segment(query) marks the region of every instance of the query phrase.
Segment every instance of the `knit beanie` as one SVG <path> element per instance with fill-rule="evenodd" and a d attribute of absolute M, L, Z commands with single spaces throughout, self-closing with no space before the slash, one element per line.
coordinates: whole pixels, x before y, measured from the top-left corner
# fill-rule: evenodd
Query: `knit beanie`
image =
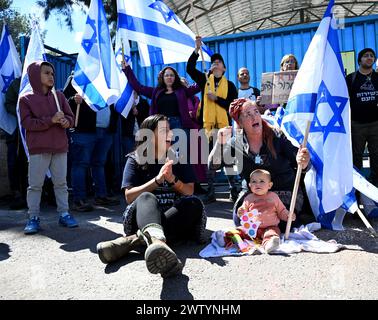
<path fill-rule="evenodd" d="M 364 54 L 368 52 L 372 52 L 374 56 L 374 59 L 376 59 L 376 54 L 374 50 L 370 48 L 365 48 L 361 50 L 358 54 L 358 63 L 359 65 Z"/>

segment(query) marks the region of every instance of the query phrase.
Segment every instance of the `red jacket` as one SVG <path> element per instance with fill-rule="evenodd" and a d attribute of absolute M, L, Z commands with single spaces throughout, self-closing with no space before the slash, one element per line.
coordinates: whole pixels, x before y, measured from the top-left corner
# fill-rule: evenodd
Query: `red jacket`
<path fill-rule="evenodd" d="M 21 122 L 22 127 L 26 129 L 26 142 L 30 154 L 53 153 L 61 153 L 68 152 L 68 141 L 66 131 L 60 124 L 56 124 L 52 122 L 52 118 L 58 110 L 56 104 L 54 97 L 50 89 L 46 96 L 42 93 L 41 76 L 41 65 L 43 61 L 39 61 L 31 63 L 27 70 L 32 91 L 21 96 L 19 103 Z M 65 97 L 61 92 L 56 92 L 61 109 L 64 113 L 66 118 L 70 123 L 71 128 L 74 123 L 74 117 Z"/>

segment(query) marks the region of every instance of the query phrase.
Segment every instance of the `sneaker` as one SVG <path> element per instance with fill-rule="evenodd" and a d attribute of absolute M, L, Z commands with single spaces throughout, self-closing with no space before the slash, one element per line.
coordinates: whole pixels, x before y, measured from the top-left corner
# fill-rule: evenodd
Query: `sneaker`
<path fill-rule="evenodd" d="M 96 198 L 95 199 L 95 203 L 96 205 L 113 206 L 121 204 L 119 203 L 121 202 L 117 199 L 115 199 L 107 197 L 98 197 Z"/>
<path fill-rule="evenodd" d="M 63 216 L 65 217 L 60 216 L 59 220 L 59 224 L 65 227 L 71 228 L 78 227 L 78 224 L 72 215 L 68 214 L 68 215 Z"/>
<path fill-rule="evenodd" d="M 269 254 L 270 253 L 279 248 L 280 240 L 278 236 L 274 236 L 264 245 L 265 252 Z"/>
<path fill-rule="evenodd" d="M 94 209 L 92 205 L 88 202 L 85 200 L 80 200 L 78 201 L 74 201 L 72 208 L 72 210 L 80 212 L 86 212 L 93 211 Z"/>
<path fill-rule="evenodd" d="M 29 219 L 24 229 L 24 234 L 33 234 L 37 233 L 40 229 L 40 221 L 39 217 L 34 217 L 30 219 Z"/>

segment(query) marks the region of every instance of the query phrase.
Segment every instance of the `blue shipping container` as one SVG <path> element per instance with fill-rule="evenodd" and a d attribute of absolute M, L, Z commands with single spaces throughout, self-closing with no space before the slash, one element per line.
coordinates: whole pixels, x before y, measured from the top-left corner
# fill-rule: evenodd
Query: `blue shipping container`
<path fill-rule="evenodd" d="M 226 77 L 238 86 L 237 76 L 237 72 L 241 67 L 245 66 L 250 70 L 251 80 L 251 85 L 260 88 L 261 82 L 261 74 L 265 72 L 279 71 L 281 58 L 286 54 L 291 53 L 295 55 L 299 63 L 301 63 L 313 36 L 318 28 L 319 23 L 311 23 L 313 24 L 299 25 L 274 29 L 207 38 L 203 39 L 213 52 L 219 52 L 223 57 L 227 68 L 226 73 Z M 343 27 L 338 30 L 340 47 L 341 52 L 351 51 L 355 51 L 355 60 L 356 68 L 358 67 L 357 58 L 358 52 L 364 48 L 368 47 L 373 48 L 377 53 L 378 43 L 378 15 L 367 16 L 345 19 Z M 133 69 L 142 84 L 150 86 L 156 86 L 158 73 L 163 67 L 163 65 L 158 65 L 147 68 L 141 67 L 139 63 L 139 55 L 134 45 L 132 55 Z M 177 70 L 180 75 L 185 76 L 191 82 L 190 78 L 186 73 L 186 63 L 181 63 L 170 65 Z M 197 63 L 197 68 L 202 70 L 202 63 Z"/>

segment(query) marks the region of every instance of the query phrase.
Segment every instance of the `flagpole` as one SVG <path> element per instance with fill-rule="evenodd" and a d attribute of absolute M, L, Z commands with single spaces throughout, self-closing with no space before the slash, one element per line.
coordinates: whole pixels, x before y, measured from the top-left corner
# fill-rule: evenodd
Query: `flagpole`
<path fill-rule="evenodd" d="M 370 224 L 364 215 L 358 207 L 357 212 L 358 214 L 361 219 L 367 228 L 372 234 L 374 237 L 378 237 L 377 233 L 374 229 Z"/>
<path fill-rule="evenodd" d="M 199 48 L 202 61 L 202 65 L 205 75 L 206 79 L 206 83 L 209 87 L 210 85 L 207 72 L 206 70 L 206 66 L 202 49 L 202 46 Z M 200 37 L 198 27 L 195 14 L 194 13 L 194 9 L 193 0 L 191 0 L 191 9 L 193 18 L 196 31 L 196 35 Z"/>
<path fill-rule="evenodd" d="M 82 104 L 77 104 L 77 106 L 75 118 L 75 125 L 73 126 L 77 127 L 79 118 L 80 106 Z"/>
<path fill-rule="evenodd" d="M 124 46 L 122 37 L 120 38 L 121 42 L 121 47 L 122 57 L 122 61 L 125 62 L 124 53 Z"/>
<path fill-rule="evenodd" d="M 302 170 L 302 165 L 299 165 L 297 170 L 295 182 L 292 195 L 290 206 L 289 215 L 286 227 L 285 236 L 285 240 L 287 240 L 288 239 L 291 226 L 292 218 L 294 212 L 296 201 Z M 306 147 L 311 123 L 311 121 L 307 121 L 307 125 L 302 146 L 302 147 Z"/>
<path fill-rule="evenodd" d="M 58 100 L 55 88 L 54 86 L 51 90 L 55 100 L 58 112 L 61 112 L 61 108 Z"/>

